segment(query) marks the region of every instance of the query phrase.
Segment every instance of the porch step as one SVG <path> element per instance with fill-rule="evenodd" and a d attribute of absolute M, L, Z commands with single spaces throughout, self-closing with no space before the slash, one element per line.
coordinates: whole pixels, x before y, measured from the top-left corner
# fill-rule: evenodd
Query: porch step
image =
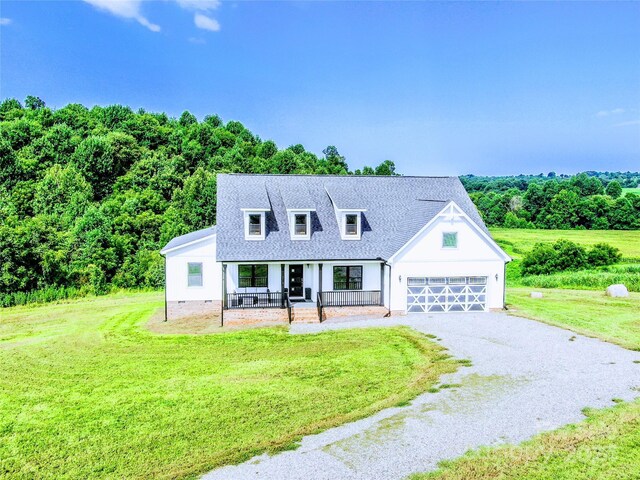
<path fill-rule="evenodd" d="M 318 314 L 317 310 L 314 304 L 314 308 L 302 308 L 296 307 L 292 308 L 292 322 L 301 323 L 315 323 L 319 322 Z"/>

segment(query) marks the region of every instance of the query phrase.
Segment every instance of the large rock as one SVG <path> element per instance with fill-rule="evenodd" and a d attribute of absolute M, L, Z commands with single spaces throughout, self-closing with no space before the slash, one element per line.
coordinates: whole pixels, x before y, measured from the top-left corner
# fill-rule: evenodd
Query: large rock
<path fill-rule="evenodd" d="M 535 298 L 538 299 L 543 298 L 543 294 L 540 292 L 531 292 L 530 295 L 531 298 Z"/>
<path fill-rule="evenodd" d="M 626 297 L 630 296 L 628 290 L 624 284 L 613 284 L 615 285 L 610 285 L 606 290 L 606 295 L 610 296 L 611 297 Z"/>

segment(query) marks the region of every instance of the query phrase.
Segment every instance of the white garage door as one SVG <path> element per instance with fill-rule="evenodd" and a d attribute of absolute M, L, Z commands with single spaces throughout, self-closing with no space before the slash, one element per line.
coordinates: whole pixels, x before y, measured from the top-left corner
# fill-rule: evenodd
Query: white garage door
<path fill-rule="evenodd" d="M 417 312 L 455 312 L 482 311 L 486 310 L 487 277 L 475 276 L 453 276 L 451 277 L 411 277 L 407 279 L 407 309 L 408 313 Z"/>

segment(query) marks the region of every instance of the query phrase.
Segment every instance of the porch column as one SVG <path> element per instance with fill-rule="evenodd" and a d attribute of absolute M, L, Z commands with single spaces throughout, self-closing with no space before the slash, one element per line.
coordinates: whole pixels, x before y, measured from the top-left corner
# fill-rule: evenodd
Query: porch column
<path fill-rule="evenodd" d="M 380 267 L 380 306 L 384 306 L 384 276 L 385 264 L 381 262 Z"/>
<path fill-rule="evenodd" d="M 284 307 L 284 299 L 285 279 L 285 264 L 281 264 L 281 305 L 283 309 Z"/>
<path fill-rule="evenodd" d="M 321 295 L 322 292 L 323 278 L 323 264 L 321 263 L 319 263 L 319 282 L 318 291 Z"/>
<path fill-rule="evenodd" d="M 222 263 L 222 291 L 221 314 L 221 326 L 225 325 L 224 324 L 224 311 L 227 307 L 227 264 Z"/>

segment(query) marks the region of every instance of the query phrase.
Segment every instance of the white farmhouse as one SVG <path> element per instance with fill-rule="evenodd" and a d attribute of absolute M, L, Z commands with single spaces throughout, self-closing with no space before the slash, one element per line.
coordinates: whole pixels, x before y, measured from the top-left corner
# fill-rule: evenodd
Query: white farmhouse
<path fill-rule="evenodd" d="M 166 302 L 168 319 L 189 316 L 219 314 L 224 323 L 256 323 L 270 321 L 321 321 L 328 317 L 344 315 L 373 315 L 483 311 L 504 308 L 505 266 L 511 259 L 493 240 L 458 177 L 414 177 L 220 174 L 217 180 L 217 226 L 174 238 L 161 252 L 166 258 Z"/>

